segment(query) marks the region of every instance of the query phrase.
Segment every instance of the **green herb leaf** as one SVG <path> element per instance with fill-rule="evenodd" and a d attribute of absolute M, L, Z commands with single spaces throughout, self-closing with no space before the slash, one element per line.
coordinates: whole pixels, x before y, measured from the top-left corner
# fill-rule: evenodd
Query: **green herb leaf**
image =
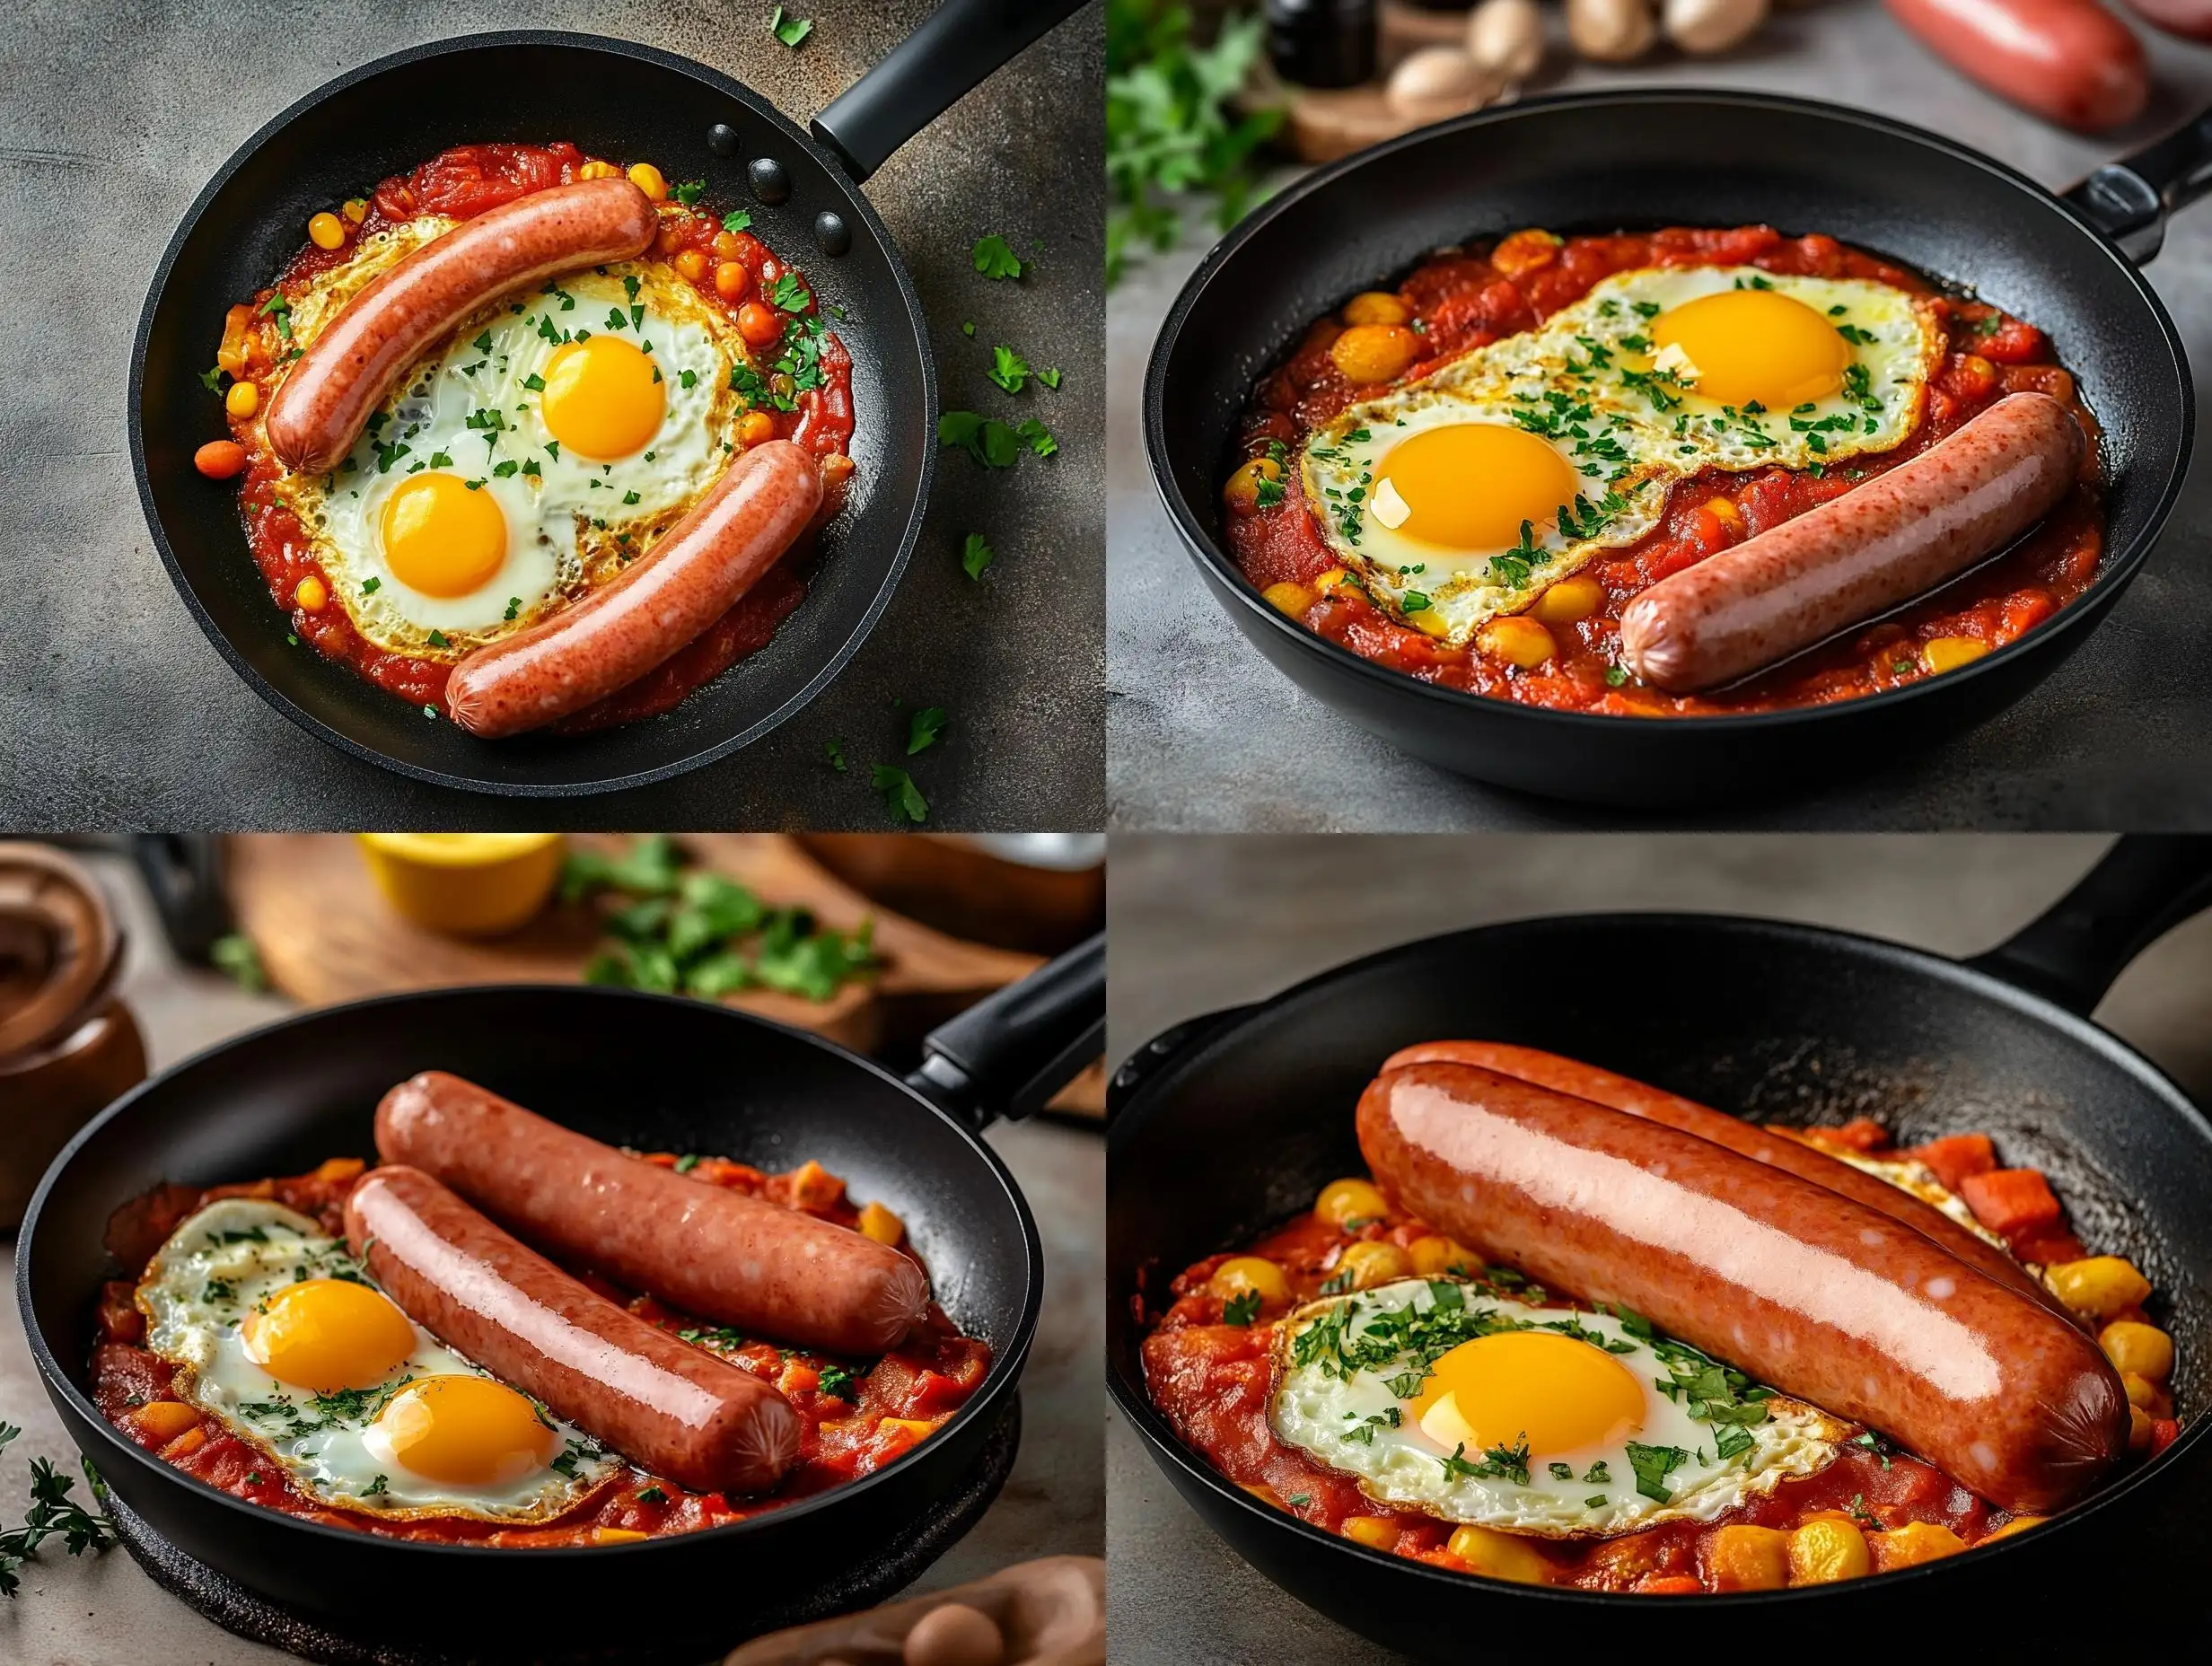
<path fill-rule="evenodd" d="M 928 805 L 907 770 L 891 766 L 879 764 L 872 767 L 872 785 L 884 798 L 887 808 L 894 820 L 904 820 L 918 825 L 926 820 Z"/>
<path fill-rule="evenodd" d="M 980 534 L 970 533 L 963 538 L 961 566 L 970 580 L 979 580 L 995 558 L 995 552 Z"/>
<path fill-rule="evenodd" d="M 773 9 L 770 20 L 770 31 L 786 48 L 796 49 L 813 30 L 813 22 L 787 16 L 783 6 L 779 4 Z"/>
<path fill-rule="evenodd" d="M 910 719 L 907 754 L 911 756 L 926 749 L 941 738 L 948 721 L 948 715 L 944 707 L 932 706 L 914 712 Z"/>
<path fill-rule="evenodd" d="M 1025 266 L 1001 235 L 993 233 L 979 239 L 973 246 L 971 252 L 974 269 L 987 277 L 995 280 L 1021 278 Z"/>
<path fill-rule="evenodd" d="M 1008 393 L 1020 393 L 1031 372 L 1029 364 L 1020 355 L 1004 345 L 994 347 L 994 364 L 986 373 L 991 381 Z"/>

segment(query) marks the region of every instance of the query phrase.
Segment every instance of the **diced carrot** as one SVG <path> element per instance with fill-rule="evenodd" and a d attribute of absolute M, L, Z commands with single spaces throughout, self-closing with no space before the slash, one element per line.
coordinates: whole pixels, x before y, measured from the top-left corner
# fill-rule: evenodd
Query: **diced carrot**
<path fill-rule="evenodd" d="M 2177 1419 L 2169 1417 L 2153 1419 L 2149 1455 L 2155 1458 L 2178 1437 L 2180 1425 Z"/>
<path fill-rule="evenodd" d="M 1822 1125 L 1807 1127 L 1804 1132 L 1811 1142 L 1834 1149 L 1842 1149 L 1865 1153 L 1881 1150 L 1890 1145 L 1890 1136 L 1883 1126 L 1869 1118 L 1860 1118 L 1839 1126 Z"/>
<path fill-rule="evenodd" d="M 1945 1188 L 1957 1193 L 1966 1177 L 1989 1172 L 1997 1166 L 1991 1140 L 1987 1134 L 1974 1133 L 1943 1137 L 1910 1150 L 1908 1154 L 1931 1168 Z"/>
<path fill-rule="evenodd" d="M 2074 1234 L 2063 1229 L 2014 1239 L 2011 1241 L 2014 1253 L 2023 1260 L 2041 1267 L 2049 1267 L 2085 1258 L 2088 1252 Z"/>
<path fill-rule="evenodd" d="M 2010 1240 L 2036 1237 L 2058 1225 L 2062 1208 L 2041 1172 L 2030 1169 L 2011 1169 L 1965 1177 L 1959 1192 L 1981 1223 Z"/>
<path fill-rule="evenodd" d="M 1649 1575 L 1640 1582 L 1636 1588 L 1639 1594 L 1701 1594 L 1705 1588 L 1697 1577 L 1690 1575 Z"/>

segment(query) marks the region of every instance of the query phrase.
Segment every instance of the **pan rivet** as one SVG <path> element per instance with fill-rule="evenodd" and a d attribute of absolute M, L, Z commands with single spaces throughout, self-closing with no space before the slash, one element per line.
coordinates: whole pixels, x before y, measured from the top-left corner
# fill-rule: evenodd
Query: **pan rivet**
<path fill-rule="evenodd" d="M 715 154 L 726 157 L 736 154 L 740 145 L 740 136 L 735 129 L 726 123 L 717 123 L 709 127 L 707 141 L 709 148 Z"/>
<path fill-rule="evenodd" d="M 839 258 L 848 252 L 852 242 L 850 231 L 841 217 L 834 212 L 825 211 L 817 215 L 813 227 L 814 241 L 825 255 Z"/>
<path fill-rule="evenodd" d="M 770 206 L 784 203 L 791 194 L 790 180 L 782 164 L 772 158 L 761 157 L 749 163 L 748 175 L 750 187 L 757 199 Z"/>

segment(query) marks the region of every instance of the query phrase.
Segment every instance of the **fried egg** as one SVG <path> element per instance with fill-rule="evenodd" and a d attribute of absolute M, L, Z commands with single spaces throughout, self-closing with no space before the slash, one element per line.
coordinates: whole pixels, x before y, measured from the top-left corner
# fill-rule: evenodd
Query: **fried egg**
<path fill-rule="evenodd" d="M 1853 455 L 1892 450 L 1917 430 L 1944 338 L 1930 303 L 1880 282 L 1770 275 L 1751 267 L 1644 268 L 1611 276 L 1535 329 L 1473 349 L 1416 381 L 1351 407 L 1311 435 L 1300 460 L 1303 487 L 1331 548 L 1378 601 L 1427 634 L 1463 644 L 1487 618 L 1523 608 L 1603 550 L 1631 546 L 1656 526 L 1674 482 L 1707 469 L 1821 468 Z"/>
<path fill-rule="evenodd" d="M 1790 1477 L 1822 1469 L 1856 1429 L 1813 1407 L 1778 1395 L 1628 1315 L 1508 1300 L 1479 1284 L 1415 1278 L 1322 1300 L 1296 1310 L 1277 1328 L 1270 1422 L 1279 1440 L 1354 1480 L 1378 1504 L 1444 1520 L 1545 1537 L 1610 1537 L 1678 1518 L 1708 1521 Z"/>
<path fill-rule="evenodd" d="M 150 1351 L 176 1366 L 171 1391 L 277 1464 L 300 1493 L 329 1505 L 398 1519 L 454 1515 L 518 1523 L 549 1521 L 574 1508 L 620 1469 L 623 1460 L 417 1327 L 313 1221 L 268 1200 L 235 1197 L 213 1202 L 184 1222 L 156 1253 L 136 1293 Z"/>
<path fill-rule="evenodd" d="M 333 593 L 364 637 L 380 647 L 417 658 L 451 661 L 571 604 L 644 551 L 713 485 L 735 451 L 742 403 L 732 385 L 733 370 L 751 360 L 733 321 L 669 267 L 649 259 L 578 272 L 482 310 L 415 364 L 369 421 L 362 440 L 329 476 L 284 478 L 275 489 L 299 517 Z M 290 312 L 294 340 L 304 346 L 362 286 L 452 223 L 432 216 L 368 237 L 349 261 L 312 279 Z"/>

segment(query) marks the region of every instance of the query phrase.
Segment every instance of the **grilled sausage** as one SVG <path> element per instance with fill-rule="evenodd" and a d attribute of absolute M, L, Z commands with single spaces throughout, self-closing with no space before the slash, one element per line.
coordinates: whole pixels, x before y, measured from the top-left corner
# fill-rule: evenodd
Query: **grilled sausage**
<path fill-rule="evenodd" d="M 653 202 L 626 178 L 576 182 L 528 194 L 470 219 L 407 257 L 355 294 L 303 353 L 275 393 L 266 418 L 266 431 L 276 458 L 295 473 L 320 474 L 334 469 L 356 443 L 370 416 L 416 360 L 480 307 L 514 289 L 582 267 L 635 258 L 651 245 L 659 225 Z"/>
<path fill-rule="evenodd" d="M 1414 1063 L 1453 1063 L 1478 1065 L 1693 1134 L 1852 1199 L 1916 1230 L 1979 1272 L 2070 1319 L 2060 1302 L 2010 1256 L 1918 1197 L 1816 1147 L 1628 1077 L 1539 1049 L 1488 1042 L 1441 1041 L 1403 1048 L 1384 1062 L 1384 1072 Z"/>
<path fill-rule="evenodd" d="M 2126 1450 L 2129 1408 L 2117 1375 L 2090 1339 L 2060 1318 L 1978 1273 L 1924 1237 L 1849 1199 L 1691 1135 L 1476 1066 L 1423 1063 L 1383 1074 L 1364 1094 L 1356 1118 L 1360 1145 L 1379 1183 L 1399 1204 L 1480 1253 L 1587 1301 L 1620 1304 L 1770 1386 L 1883 1431 L 1983 1497 L 2006 1509 L 2050 1511 L 2083 1495 Z"/>
<path fill-rule="evenodd" d="M 381 1159 L 421 1168 L 530 1241 L 693 1314 L 781 1342 L 855 1357 L 874 1357 L 896 1346 L 926 1315 L 930 1292 L 921 1267 L 897 1250 L 802 1212 L 688 1178 L 565 1128 L 463 1079 L 427 1071 L 388 1092 L 375 1114 L 375 1138 Z"/>
<path fill-rule="evenodd" d="M 2133 120 L 2149 99 L 2149 74 L 2145 53 L 2125 24 L 2091 0 L 1884 0 L 1893 16 L 1953 67 L 1998 96 L 2062 126 L 2087 132 L 2101 131 Z"/>
<path fill-rule="evenodd" d="M 435 1179 L 410 1167 L 373 1169 L 351 1191 L 344 1210 L 348 1244 L 377 1282 L 408 1316 L 495 1376 L 531 1395 L 639 1467 L 697 1491 L 745 1495 L 775 1487 L 795 1460 L 801 1431 L 798 1415 L 773 1386 L 617 1306 L 509 1235 Z"/>
<path fill-rule="evenodd" d="M 773 440 L 741 452 L 699 504 L 618 576 L 575 604 L 525 630 L 477 650 L 461 662 L 448 680 L 445 697 L 452 720 L 475 735 L 497 739 L 537 728 L 576 713 L 646 674 L 700 636 L 766 574 L 807 526 L 822 499 L 821 472 L 812 458 L 793 443 Z"/>
<path fill-rule="evenodd" d="M 2005 397 L 1923 452 L 1838 497 L 1658 582 L 1629 602 L 1620 621 L 1623 662 L 1646 682 L 1675 693 L 1715 688 L 1760 670 L 1932 590 L 2005 548 L 2058 504 L 2079 475 L 2087 443 L 2066 406 L 2041 392 L 2022 392 Z"/>

